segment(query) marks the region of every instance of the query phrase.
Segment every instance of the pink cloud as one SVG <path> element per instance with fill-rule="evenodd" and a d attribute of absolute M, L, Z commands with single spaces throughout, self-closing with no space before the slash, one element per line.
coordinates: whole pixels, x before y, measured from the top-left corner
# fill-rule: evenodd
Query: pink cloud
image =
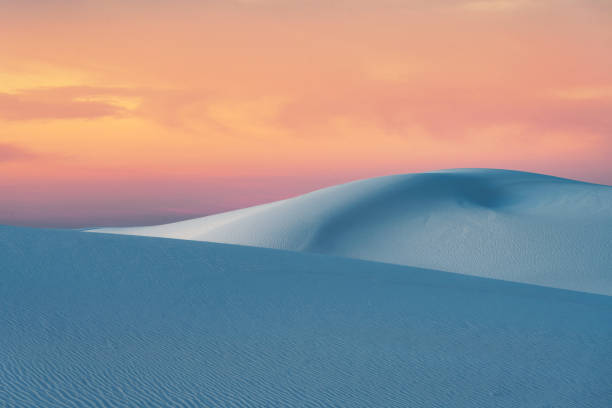
<path fill-rule="evenodd" d="M 13 94 L 0 93 L 0 119 L 12 120 L 59 119 L 93 119 L 103 117 L 122 117 L 127 115 L 143 117 L 167 127 L 189 130 L 182 116 L 182 111 L 203 103 L 210 97 L 210 92 L 200 90 L 154 89 L 138 87 L 103 87 L 81 86 L 66 86 L 25 89 Z M 134 99 L 134 106 L 122 106 L 121 101 Z"/>
<path fill-rule="evenodd" d="M 2 93 L 0 96 L 0 118 L 7 120 L 59 119 L 86 118 L 94 118 L 119 115 L 123 112 L 122 108 L 101 102 L 93 101 L 84 101 L 72 100 L 68 98 L 58 97 L 37 98 L 36 95 L 27 93 L 13 94 Z"/>
<path fill-rule="evenodd" d="M 5 162 L 12 161 L 25 160 L 34 158 L 36 155 L 29 151 L 13 145 L 12 144 L 2 143 L 0 146 L 0 163 Z"/>
<path fill-rule="evenodd" d="M 546 96 L 545 90 L 534 90 L 529 93 L 504 89 L 482 89 L 431 87 L 414 88 L 408 85 L 386 84 L 377 83 L 327 94 L 315 93 L 304 95 L 285 107 L 279 117 L 280 125 L 295 129 L 306 129 L 314 124 L 323 124 L 337 116 L 374 123 L 381 128 L 398 133 L 412 126 L 419 126 L 428 129 L 433 137 L 460 137 L 464 132 L 472 129 L 505 124 L 518 124 L 533 130 L 561 130 L 593 133 L 608 137 L 612 131 L 612 98 L 582 100 L 558 98 L 553 96 Z"/>

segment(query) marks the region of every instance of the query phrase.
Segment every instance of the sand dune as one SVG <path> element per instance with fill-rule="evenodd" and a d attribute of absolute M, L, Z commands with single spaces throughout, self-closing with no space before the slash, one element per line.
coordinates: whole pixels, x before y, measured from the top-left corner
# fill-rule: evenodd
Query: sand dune
<path fill-rule="evenodd" d="M 152 227 L 108 228 L 96 230 L 102 232 L 228 243 L 327 254 L 427 268 L 608 295 L 612 294 L 612 187 L 580 182 L 537 174 L 503 170 L 463 169 L 393 176 L 364 180 L 324 189 L 291 199 L 197 219 Z"/>
<path fill-rule="evenodd" d="M 612 297 L 527 285 L 402 266 L 259 248 L 165 239 L 0 227 L 0 405 L 7 407 L 408 407 L 606 407 L 612 399 Z"/>

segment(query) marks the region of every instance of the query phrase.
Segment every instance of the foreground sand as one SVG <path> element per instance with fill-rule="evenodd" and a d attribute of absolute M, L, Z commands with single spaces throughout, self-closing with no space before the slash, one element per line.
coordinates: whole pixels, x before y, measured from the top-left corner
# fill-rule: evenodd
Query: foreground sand
<path fill-rule="evenodd" d="M 612 297 L 589 294 L 386 264 L 258 248 L 154 238 L 0 227 L 0 405 L 8 407 L 275 407 L 407 407 L 606 407 L 612 399 Z"/>

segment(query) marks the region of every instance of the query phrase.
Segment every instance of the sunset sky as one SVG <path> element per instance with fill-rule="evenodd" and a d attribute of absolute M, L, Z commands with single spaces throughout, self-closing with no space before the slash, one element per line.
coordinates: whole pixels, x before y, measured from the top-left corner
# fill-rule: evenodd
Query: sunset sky
<path fill-rule="evenodd" d="M 138 0 L 130 1 L 0 0 L 0 224 L 67 227 L 150 224 L 192 217 L 284 198 L 326 186 L 365 177 L 459 167 L 489 167 L 528 170 L 612 185 L 612 2 L 605 0 Z"/>

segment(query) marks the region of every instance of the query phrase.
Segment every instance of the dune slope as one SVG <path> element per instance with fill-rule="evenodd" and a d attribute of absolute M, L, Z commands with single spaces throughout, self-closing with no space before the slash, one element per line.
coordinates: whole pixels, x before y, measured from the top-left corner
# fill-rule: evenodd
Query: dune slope
<path fill-rule="evenodd" d="M 204 407 L 334 407 L 417 407 L 605 407 L 612 399 L 612 297 L 534 286 L 421 269 L 340 258 L 258 248 L 165 239 L 0 227 L 0 405 L 7 407 Z"/>
<path fill-rule="evenodd" d="M 320 253 L 449 271 L 466 274 L 589 292 L 612 295 L 612 187 L 585 183 L 537 174 L 503 170 L 466 169 L 383 177 L 359 181 L 321 190 L 291 199 L 216 215 L 159 226 L 126 228 L 103 228 L 95 231 L 103 232 L 217 242 Z"/>

